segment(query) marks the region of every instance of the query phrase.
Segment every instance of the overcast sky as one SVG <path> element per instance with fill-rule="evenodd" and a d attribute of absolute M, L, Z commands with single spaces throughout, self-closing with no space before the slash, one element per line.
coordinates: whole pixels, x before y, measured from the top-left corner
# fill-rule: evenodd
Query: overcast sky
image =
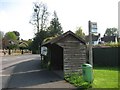
<path fill-rule="evenodd" d="M 41 2 L 46 3 L 49 13 L 50 11 L 50 16 L 52 16 L 54 10 L 56 11 L 60 22 L 63 28 L 64 32 L 70 30 L 74 32 L 75 32 L 76 28 L 78 27 L 82 27 L 83 31 L 87 34 L 88 34 L 88 21 L 90 20 L 93 22 L 97 22 L 98 29 L 98 33 L 102 33 L 100 34 L 103 35 L 106 29 L 106 28 L 110 28 L 114 27 L 118 28 L 118 1 L 120 0 L 0 0 L 0 30 L 5 32 L 3 33 L 5 33 L 9 31 L 19 31 L 22 39 L 29 39 L 33 38 L 34 34 L 34 28 L 29 22 L 31 18 L 33 10 L 33 2 L 37 1 Z"/>

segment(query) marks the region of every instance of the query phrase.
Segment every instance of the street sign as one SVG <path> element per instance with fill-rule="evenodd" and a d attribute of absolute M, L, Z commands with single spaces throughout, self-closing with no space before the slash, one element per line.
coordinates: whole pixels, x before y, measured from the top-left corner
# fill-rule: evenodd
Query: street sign
<path fill-rule="evenodd" d="M 97 23 L 95 22 L 91 22 L 91 32 L 93 33 L 97 33 Z"/>
<path fill-rule="evenodd" d="M 42 48 L 41 46 L 41 54 L 46 56 L 47 54 L 47 47 L 43 46 Z"/>

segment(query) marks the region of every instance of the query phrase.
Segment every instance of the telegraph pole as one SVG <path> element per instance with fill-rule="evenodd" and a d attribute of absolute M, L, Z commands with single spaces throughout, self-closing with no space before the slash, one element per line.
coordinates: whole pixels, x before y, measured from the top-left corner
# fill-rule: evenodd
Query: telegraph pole
<path fill-rule="evenodd" d="M 91 25 L 92 24 L 91 21 L 88 22 L 89 34 L 89 62 L 93 67 L 93 61 L 92 48 L 92 31 L 91 28 L 92 30 Z"/>

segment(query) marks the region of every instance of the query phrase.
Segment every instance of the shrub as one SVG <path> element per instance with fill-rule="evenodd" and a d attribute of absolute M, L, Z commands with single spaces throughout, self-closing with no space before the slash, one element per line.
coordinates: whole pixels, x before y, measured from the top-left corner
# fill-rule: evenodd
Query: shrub
<path fill-rule="evenodd" d="M 91 88 L 92 86 L 93 85 L 89 83 L 84 81 L 82 75 L 81 75 L 77 73 L 73 73 L 68 75 L 67 73 L 65 76 L 65 80 L 70 83 L 79 88 Z"/>

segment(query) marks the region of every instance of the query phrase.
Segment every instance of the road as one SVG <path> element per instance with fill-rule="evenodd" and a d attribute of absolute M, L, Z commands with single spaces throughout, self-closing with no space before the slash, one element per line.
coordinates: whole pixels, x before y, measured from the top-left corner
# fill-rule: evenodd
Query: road
<path fill-rule="evenodd" d="M 40 55 L 34 55 L 30 54 L 32 55 L 26 55 L 12 56 L 6 56 L 2 57 L 2 70 L 3 70 L 13 65 L 24 61 L 28 61 L 34 59 L 40 59 Z"/>
<path fill-rule="evenodd" d="M 2 62 L 1 61 L 0 64 L 2 63 L 2 69 L 0 72 L 0 77 L 2 77 L 2 82 L 1 83 L 3 84 L 1 84 L 3 88 L 9 87 L 8 86 L 8 82 L 12 74 L 16 73 L 15 72 L 14 69 L 15 71 L 16 66 L 23 62 L 27 62 L 32 60 L 36 60 L 38 64 L 39 63 L 40 65 L 40 55 L 21 55 L 17 56 L 3 56 L 2 58 Z M 25 70 L 29 68 L 22 68 L 21 66 L 21 70 Z"/>
<path fill-rule="evenodd" d="M 20 56 L 6 56 L 2 58 L 2 63 L 3 63 L 1 78 L 2 76 L 2 88 L 14 88 L 14 90 L 16 90 L 18 88 L 75 88 L 75 87 L 67 82 L 62 78 L 60 77 L 52 71 L 41 69 L 40 64 L 40 55 L 22 55 Z"/>

